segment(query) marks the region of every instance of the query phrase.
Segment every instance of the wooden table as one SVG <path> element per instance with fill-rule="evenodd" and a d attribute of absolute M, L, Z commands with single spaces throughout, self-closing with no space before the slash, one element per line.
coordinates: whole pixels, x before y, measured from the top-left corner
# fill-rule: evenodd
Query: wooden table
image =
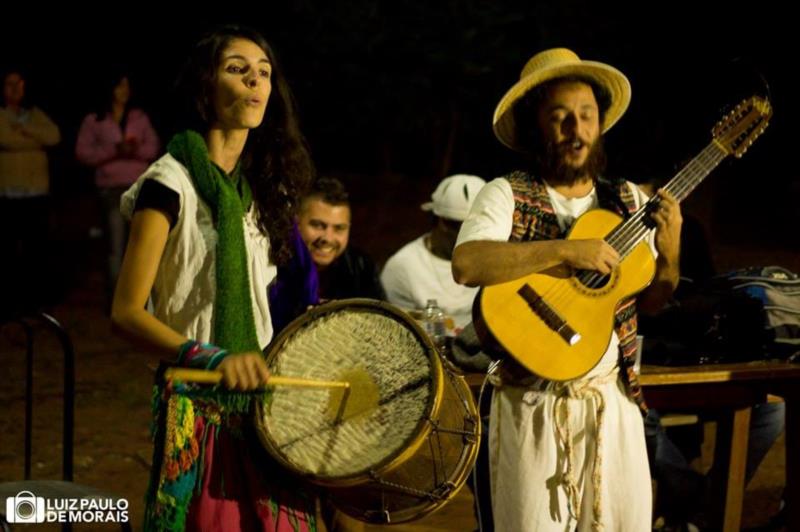
<path fill-rule="evenodd" d="M 788 513 L 787 530 L 800 530 L 800 434 L 800 413 L 798 409 L 800 394 L 800 364 L 789 364 L 782 362 L 752 362 L 736 364 L 681 367 L 643 366 L 641 380 L 648 405 L 661 410 L 682 409 L 724 412 L 717 435 L 730 434 L 729 447 L 724 456 L 714 458 L 727 460 L 728 474 L 725 490 L 722 521 L 724 531 L 740 531 L 751 406 L 766 401 L 768 393 L 783 397 L 786 404 L 786 501 Z"/>

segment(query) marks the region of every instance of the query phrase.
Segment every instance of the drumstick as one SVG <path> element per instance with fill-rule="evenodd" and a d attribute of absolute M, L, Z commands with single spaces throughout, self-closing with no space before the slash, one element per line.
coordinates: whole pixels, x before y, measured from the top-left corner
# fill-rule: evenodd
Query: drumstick
<path fill-rule="evenodd" d="M 214 370 L 207 370 L 184 368 L 170 368 L 165 371 L 165 378 L 169 380 L 177 380 L 205 384 L 218 384 L 222 379 L 222 372 Z M 266 382 L 266 386 L 284 386 L 307 387 L 338 388 L 350 389 L 350 383 L 343 381 L 329 381 L 283 376 L 275 375 L 271 375 Z"/>
<path fill-rule="evenodd" d="M 333 424 L 336 425 L 340 424 L 342 420 L 345 413 L 345 409 L 348 401 L 351 390 L 349 386 L 344 389 L 339 407 L 337 411 L 336 417 Z"/>

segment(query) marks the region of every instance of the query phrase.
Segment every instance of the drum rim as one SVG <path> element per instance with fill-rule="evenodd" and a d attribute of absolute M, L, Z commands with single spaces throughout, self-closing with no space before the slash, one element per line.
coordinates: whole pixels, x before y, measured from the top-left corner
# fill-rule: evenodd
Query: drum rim
<path fill-rule="evenodd" d="M 437 419 L 444 394 L 444 372 L 441 360 L 432 342 L 426 333 L 410 315 L 399 308 L 386 302 L 365 298 L 351 298 L 331 301 L 314 307 L 291 322 L 273 339 L 264 351 L 267 365 L 289 338 L 304 325 L 332 312 L 348 309 L 358 309 L 377 310 L 384 315 L 388 314 L 409 327 L 423 346 L 430 362 L 432 387 L 424 413 L 419 419 L 415 428 L 404 444 L 375 464 L 368 468 L 345 476 L 324 475 L 301 471 L 297 466 L 285 458 L 283 454 L 277 449 L 261 421 L 263 405 L 261 401 L 256 402 L 254 423 L 261 429 L 256 431 L 262 444 L 272 457 L 290 471 L 319 485 L 334 487 L 343 487 L 354 486 L 368 482 L 376 475 L 386 474 L 399 467 L 415 454 L 424 443 L 432 429 L 430 419 Z"/>

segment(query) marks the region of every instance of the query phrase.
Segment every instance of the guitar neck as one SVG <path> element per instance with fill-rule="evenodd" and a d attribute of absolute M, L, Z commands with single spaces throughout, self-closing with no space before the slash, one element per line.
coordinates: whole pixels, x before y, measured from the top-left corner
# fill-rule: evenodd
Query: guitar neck
<path fill-rule="evenodd" d="M 713 140 L 702 152 L 693 159 L 666 184 L 664 188 L 680 202 L 684 200 L 711 172 L 728 155 L 725 151 L 717 145 Z"/>
<path fill-rule="evenodd" d="M 729 154 L 713 140 L 709 144 L 667 183 L 663 188 L 671 194 L 681 203 L 719 164 Z M 658 201 L 658 197 L 654 196 L 633 215 L 613 230 L 605 239 L 623 258 L 642 240 L 647 237 L 655 228 L 649 214 Z"/>

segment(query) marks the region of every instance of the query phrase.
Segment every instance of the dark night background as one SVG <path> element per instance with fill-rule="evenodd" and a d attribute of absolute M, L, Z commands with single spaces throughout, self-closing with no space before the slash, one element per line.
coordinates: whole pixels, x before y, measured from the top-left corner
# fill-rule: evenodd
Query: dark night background
<path fill-rule="evenodd" d="M 79 241 L 94 222 L 91 172 L 75 164 L 72 153 L 78 124 L 94 103 L 95 87 L 108 69 L 126 64 L 131 71 L 135 99 L 152 117 L 163 138 L 170 130 L 169 89 L 189 46 L 207 27 L 226 22 L 246 23 L 262 31 L 274 46 L 295 92 L 303 125 L 320 173 L 339 176 L 349 185 L 354 201 L 354 241 L 371 252 L 381 264 L 399 246 L 424 230 L 429 222 L 418 209 L 441 177 L 459 171 L 491 178 L 513 169 L 518 160 L 492 137 L 491 114 L 500 97 L 518 78 L 520 69 L 533 53 L 553 46 L 567 46 L 584 58 L 606 62 L 621 69 L 633 83 L 633 100 L 625 118 L 605 137 L 610 160 L 608 173 L 636 181 L 671 175 L 710 141 L 710 129 L 726 109 L 753 93 L 764 93 L 768 81 L 775 113 L 770 127 L 741 161 L 723 163 L 686 203 L 686 210 L 701 218 L 716 246 L 764 251 L 752 260 L 774 263 L 770 249 L 795 258 L 800 242 L 795 233 L 800 221 L 795 199 L 800 191 L 793 134 L 798 119 L 793 58 L 787 44 L 795 30 L 789 13 L 766 2 L 735 8 L 729 4 L 639 3 L 636 9 L 569 0 L 549 5 L 522 1 L 492 2 L 463 1 L 327 2 L 304 0 L 284 3 L 218 4 L 213 10 L 194 8 L 179 15 L 138 6 L 74 7 L 64 14 L 48 10 L 3 16 L 5 31 L 0 32 L 1 69 L 18 64 L 28 71 L 30 96 L 62 127 L 63 141 L 51 155 L 56 236 Z"/>
<path fill-rule="evenodd" d="M 581 57 L 614 65 L 630 78 L 634 95 L 628 112 L 606 137 L 610 174 L 637 181 L 669 177 L 710 142 L 710 129 L 725 110 L 768 85 L 775 112 L 770 127 L 740 161 L 725 161 L 685 203 L 684 212 L 699 219 L 708 234 L 718 270 L 777 263 L 800 273 L 800 176 L 798 170 L 797 19 L 776 2 L 639 2 L 626 7 L 609 2 L 563 0 L 559 2 L 446 0 L 234 2 L 205 0 L 178 6 L 121 2 L 92 5 L 73 2 L 56 8 L 36 1 L 7 0 L 0 10 L 0 71 L 21 67 L 27 74 L 28 95 L 61 127 L 62 143 L 50 152 L 52 196 L 45 275 L 28 274 L 36 283 L 0 277 L 0 313 L 18 291 L 29 304 L 44 303 L 77 343 L 76 481 L 124 495 L 131 502 L 133 527 L 140 527 L 152 451 L 149 403 L 157 354 L 136 348 L 111 333 L 104 279 L 106 262 L 103 240 L 90 228 L 103 226 L 90 170 L 74 162 L 75 137 L 83 116 L 92 111 L 98 86 L 108 71 L 129 66 L 135 99 L 152 119 L 164 142 L 171 129 L 169 89 L 194 40 L 213 24 L 244 23 L 262 31 L 274 47 L 295 93 L 303 126 L 320 174 L 339 176 L 350 188 L 354 218 L 351 241 L 371 253 L 378 263 L 427 229 L 431 220 L 419 208 L 443 176 L 461 171 L 491 178 L 512 171 L 520 161 L 494 138 L 490 125 L 495 106 L 532 54 L 557 45 L 573 49 Z M 24 337 L 7 327 L 0 332 L 0 350 L 4 379 L 0 379 L 0 481 L 19 477 L 22 470 L 23 427 Z M 59 478 L 61 453 L 55 445 L 60 425 L 60 355 L 52 338 L 37 336 L 34 478 Z M 745 498 L 744 525 L 762 524 L 776 511 L 785 482 L 784 445 L 781 441 L 768 469 Z M 438 514 L 443 530 L 468 527 L 470 499 L 468 495 Z"/>

